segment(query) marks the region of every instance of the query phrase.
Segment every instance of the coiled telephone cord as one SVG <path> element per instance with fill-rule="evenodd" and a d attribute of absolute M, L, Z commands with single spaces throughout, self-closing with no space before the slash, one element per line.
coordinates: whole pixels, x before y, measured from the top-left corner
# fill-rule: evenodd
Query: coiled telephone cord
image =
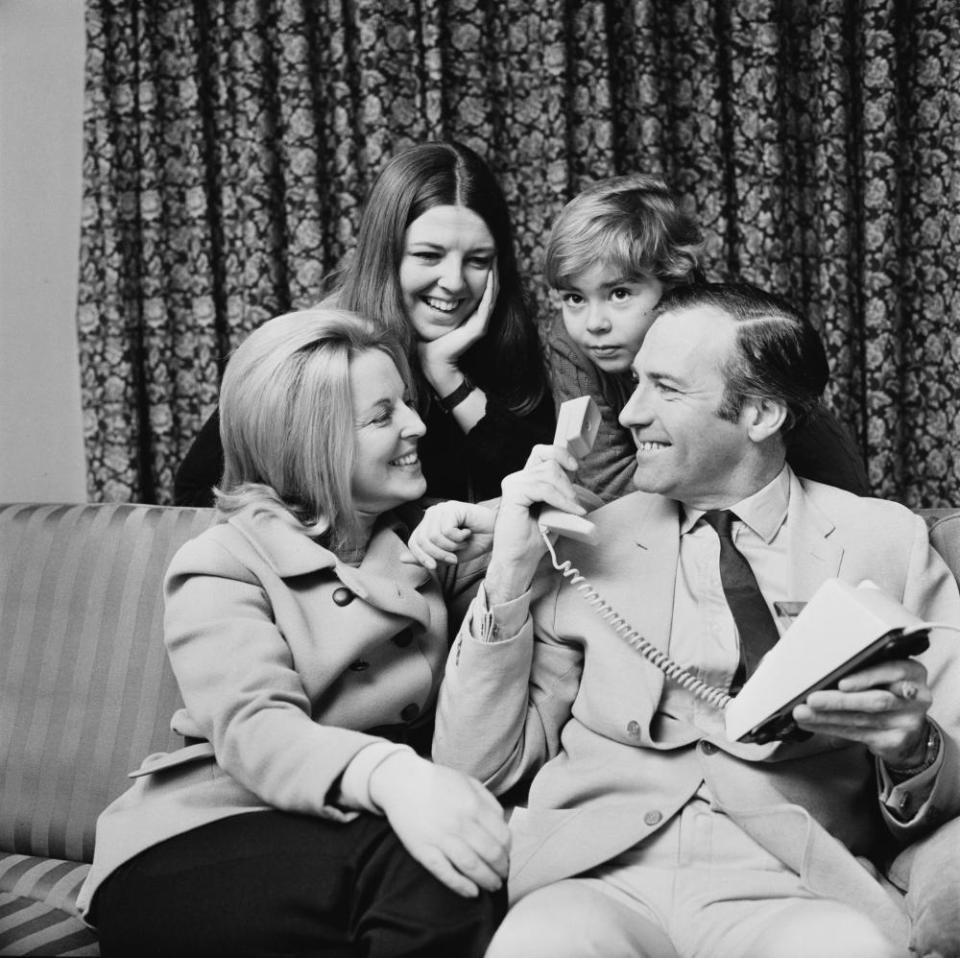
<path fill-rule="evenodd" d="M 549 535 L 545 530 L 541 529 L 541 533 L 546 543 L 554 568 L 573 585 L 597 612 L 599 616 L 611 626 L 617 634 L 674 682 L 722 712 L 732 699 L 728 692 L 709 685 L 681 666 L 634 630 L 599 594 L 572 564 L 569 560 L 560 563 Z"/>

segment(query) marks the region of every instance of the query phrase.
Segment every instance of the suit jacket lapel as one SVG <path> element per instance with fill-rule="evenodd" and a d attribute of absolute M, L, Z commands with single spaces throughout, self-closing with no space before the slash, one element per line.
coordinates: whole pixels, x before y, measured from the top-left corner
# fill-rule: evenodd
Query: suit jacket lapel
<path fill-rule="evenodd" d="M 679 553 L 679 508 L 676 502 L 657 496 L 638 496 L 637 510 L 628 520 L 635 545 L 629 557 L 629 569 L 606 567 L 604 579 L 612 583 L 622 583 L 622 589 L 609 603 L 640 635 L 668 655 L 674 607 L 674 595 Z M 645 685 L 649 694 L 639 700 L 641 725 L 647 730 L 661 696 L 665 679 L 663 673 L 651 663 L 645 663 L 647 675 Z"/>
<path fill-rule="evenodd" d="M 807 601 L 825 580 L 838 575 L 844 552 L 843 545 L 832 521 L 815 506 L 806 494 L 800 481 L 795 475 L 791 475 L 789 510 L 790 538 L 789 573 L 789 597 L 798 601 Z"/>
<path fill-rule="evenodd" d="M 638 515 L 635 527 L 636 567 L 631 573 L 630 594 L 633 598 L 636 617 L 646 630 L 645 637 L 667 652 L 672 624 L 674 596 L 679 554 L 679 505 L 674 501 L 651 495 Z M 616 576 L 616 570 L 610 570 Z"/>

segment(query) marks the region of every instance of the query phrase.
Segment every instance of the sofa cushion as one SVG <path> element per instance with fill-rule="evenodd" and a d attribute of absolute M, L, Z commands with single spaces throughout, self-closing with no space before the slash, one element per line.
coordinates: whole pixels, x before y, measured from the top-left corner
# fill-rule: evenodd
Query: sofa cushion
<path fill-rule="evenodd" d="M 212 510 L 121 504 L 79 505 L 19 504 L 0 507 L 0 769 L 0 851 L 86 862 L 92 860 L 95 820 L 104 807 L 130 784 L 126 776 L 147 754 L 181 745 L 169 729 L 169 720 L 179 700 L 162 641 L 162 580 L 174 550 L 211 524 Z"/>
<path fill-rule="evenodd" d="M 960 909 L 958 905 L 958 890 L 960 886 L 960 818 L 953 818 L 925 838 L 906 848 L 894 862 L 890 869 L 890 878 L 900 887 L 907 887 L 906 904 L 912 925 L 910 946 L 912 953 L 927 958 L 949 958 L 960 955 Z"/>
<path fill-rule="evenodd" d="M 960 581 L 960 511 L 949 509 L 931 509 L 929 510 L 920 510 L 928 524 L 931 543 L 952 570 L 956 578 Z"/>
<path fill-rule="evenodd" d="M 89 868 L 88 864 L 13 854 L 0 853 L 0 955 L 53 955 L 94 956 L 99 954 L 96 936 L 80 919 L 75 906 L 76 896 Z"/>

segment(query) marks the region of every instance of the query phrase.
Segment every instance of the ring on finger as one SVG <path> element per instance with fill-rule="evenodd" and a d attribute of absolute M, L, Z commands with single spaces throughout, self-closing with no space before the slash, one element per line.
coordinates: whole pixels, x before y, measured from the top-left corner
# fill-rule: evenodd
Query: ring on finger
<path fill-rule="evenodd" d="M 917 697 L 919 690 L 915 683 L 907 681 L 901 682 L 900 697 L 909 701 L 914 699 Z"/>

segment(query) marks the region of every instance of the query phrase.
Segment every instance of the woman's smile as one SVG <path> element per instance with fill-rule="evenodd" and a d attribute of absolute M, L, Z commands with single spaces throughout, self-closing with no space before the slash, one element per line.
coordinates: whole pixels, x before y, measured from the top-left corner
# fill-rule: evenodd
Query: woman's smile
<path fill-rule="evenodd" d="M 391 466 L 406 468 L 416 466 L 419 470 L 420 462 L 417 451 L 413 450 L 398 457 L 390 462 Z"/>
<path fill-rule="evenodd" d="M 464 299 L 446 300 L 428 296 L 421 297 L 425 303 L 432 308 L 446 314 L 454 313 L 464 301 Z"/>

